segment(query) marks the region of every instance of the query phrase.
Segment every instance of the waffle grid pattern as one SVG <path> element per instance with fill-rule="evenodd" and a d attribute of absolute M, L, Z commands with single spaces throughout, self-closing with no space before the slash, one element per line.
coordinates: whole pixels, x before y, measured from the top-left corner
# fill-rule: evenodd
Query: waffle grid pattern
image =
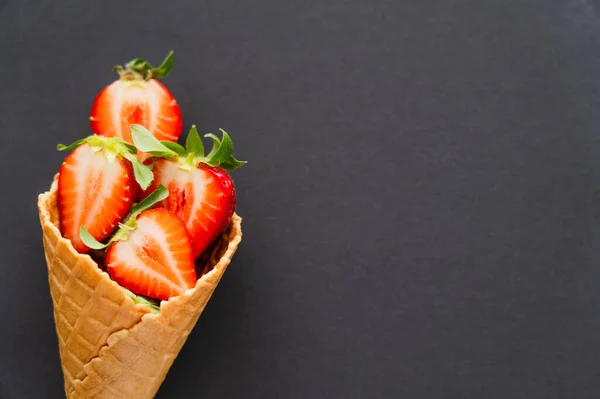
<path fill-rule="evenodd" d="M 204 269 L 206 273 L 199 280 L 195 288 L 178 297 L 161 303 L 161 313 L 153 314 L 144 306 L 134 304 L 123 291 L 89 256 L 78 254 L 68 240 L 61 237 L 57 224 L 56 197 L 56 181 L 49 192 L 40 195 L 38 204 L 44 239 L 44 246 L 48 268 L 49 284 L 54 307 L 54 313 L 61 360 L 65 381 L 65 390 L 68 398 L 152 398 L 155 394 L 213 292 L 229 263 L 241 239 L 241 219 L 236 215 L 215 246 Z"/>

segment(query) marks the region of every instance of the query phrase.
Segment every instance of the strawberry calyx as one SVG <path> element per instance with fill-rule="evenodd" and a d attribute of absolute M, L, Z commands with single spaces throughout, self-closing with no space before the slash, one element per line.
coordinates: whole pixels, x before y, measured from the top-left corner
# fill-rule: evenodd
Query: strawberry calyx
<path fill-rule="evenodd" d="M 160 312 L 160 306 L 156 305 L 153 301 L 143 296 L 134 294 L 134 293 L 127 289 L 123 287 L 121 287 L 124 291 L 127 296 L 133 300 L 135 304 L 140 304 L 145 306 L 151 310 L 151 312 L 156 314 Z"/>
<path fill-rule="evenodd" d="M 112 160 L 118 157 L 122 157 L 131 163 L 134 173 L 135 179 L 142 189 L 146 190 L 153 180 L 153 174 L 150 167 L 142 163 L 135 154 L 138 152 L 136 147 L 116 137 L 108 137 L 92 135 L 79 140 L 69 145 L 57 144 L 57 150 L 62 151 L 71 151 L 84 144 L 88 144 L 93 151 L 102 152 L 107 159 Z"/>
<path fill-rule="evenodd" d="M 132 81 L 137 80 L 143 80 L 147 81 L 151 79 L 158 79 L 167 76 L 172 68 L 174 63 L 174 51 L 171 50 L 159 67 L 154 67 L 147 61 L 141 58 L 135 58 L 123 65 L 118 65 L 113 68 L 113 71 L 117 72 L 122 80 Z"/>
<path fill-rule="evenodd" d="M 83 224 L 80 228 L 80 237 L 83 243 L 90 248 L 97 250 L 103 250 L 113 243 L 119 241 L 127 241 L 132 232 L 137 228 L 137 224 L 136 219 L 142 212 L 151 208 L 168 197 L 169 193 L 166 187 L 161 184 L 161 185 L 143 200 L 133 206 L 125 223 L 119 223 L 119 228 L 108 242 L 102 243 L 96 240 L 87 230 Z"/>
<path fill-rule="evenodd" d="M 153 136 L 148 130 L 141 125 L 137 124 L 130 125 L 131 136 L 134 143 L 139 150 L 152 155 L 156 158 L 163 158 L 178 162 L 180 168 L 187 170 L 192 170 L 196 168 L 201 164 L 221 168 L 229 171 L 233 171 L 247 163 L 246 161 L 239 161 L 233 155 L 233 144 L 229 135 L 221 128 L 222 137 L 221 139 L 210 132 L 203 137 L 211 138 L 213 142 L 213 146 L 210 152 L 205 155 L 204 145 L 199 135 L 195 125 L 192 125 L 187 137 L 185 148 L 179 144 L 167 141 L 160 141 Z"/>
<path fill-rule="evenodd" d="M 128 152 L 136 152 L 137 150 L 134 146 L 116 138 L 108 137 L 104 137 L 96 135 L 92 135 L 76 141 L 69 145 L 58 144 L 56 147 L 58 151 L 71 151 L 86 143 L 89 144 L 92 149 L 96 151 L 104 151 L 105 155 L 113 158 Z"/>

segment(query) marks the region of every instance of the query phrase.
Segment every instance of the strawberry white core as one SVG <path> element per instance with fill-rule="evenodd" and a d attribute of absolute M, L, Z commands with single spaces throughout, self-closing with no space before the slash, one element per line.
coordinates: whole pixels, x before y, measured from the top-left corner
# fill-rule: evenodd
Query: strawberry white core
<path fill-rule="evenodd" d="M 88 226 L 92 225 L 95 219 L 101 215 L 104 215 L 106 211 L 110 212 L 118 219 L 121 217 L 112 209 L 106 208 L 108 204 L 104 201 L 113 194 L 113 186 L 114 182 L 119 180 L 123 170 L 122 165 L 114 159 L 109 160 L 103 155 L 101 151 L 96 151 L 88 145 L 83 145 L 80 150 L 73 153 L 75 160 L 75 164 L 68 164 L 64 166 L 75 174 L 77 184 L 76 185 L 77 190 L 81 190 L 86 195 L 72 195 L 76 200 L 75 206 L 73 210 L 75 220 L 79 220 L 83 225 Z M 73 235 L 78 235 L 79 230 L 79 226 L 73 226 Z M 122 200 L 129 200 L 126 197 Z"/>
<path fill-rule="evenodd" d="M 184 220 L 188 229 L 192 227 L 196 221 L 196 216 L 205 203 L 207 186 L 213 182 L 213 177 L 208 174 L 203 170 L 199 169 L 186 170 L 182 169 L 174 162 L 169 162 L 164 164 L 161 177 L 161 182 L 171 190 L 176 190 L 176 188 L 182 188 L 186 192 L 186 201 L 183 205 Z M 208 227 L 202 226 L 206 229 Z"/>
<path fill-rule="evenodd" d="M 113 135 L 126 139 L 130 138 L 129 125 L 135 123 L 145 126 L 149 131 L 154 132 L 164 139 L 176 141 L 178 137 L 175 135 L 166 133 L 160 129 L 160 119 L 171 121 L 175 120 L 175 117 L 166 117 L 161 114 L 161 102 L 164 89 L 155 80 L 145 81 L 136 80 L 134 81 L 117 81 L 110 86 L 111 109 L 112 121 L 116 130 Z"/>
<path fill-rule="evenodd" d="M 167 244 L 172 241 L 171 234 L 165 234 L 165 229 L 149 218 L 140 218 L 137 223 L 137 227 L 131 234 L 128 239 L 115 247 L 115 252 L 114 257 L 120 261 L 129 270 L 136 270 L 140 278 L 143 276 L 149 276 L 156 284 L 160 283 L 168 285 L 175 293 L 182 289 L 187 289 L 186 282 L 182 279 L 179 271 L 172 266 L 179 264 L 172 251 L 174 246 Z M 139 248 L 146 248 L 158 246 L 161 253 L 157 258 L 161 258 L 166 260 L 159 265 L 166 270 L 160 271 L 148 267 L 146 263 L 150 259 L 144 259 L 147 255 L 140 257 Z M 177 284 L 165 275 L 168 275 L 177 278 L 179 284 Z M 156 261 L 159 259 L 151 259 L 151 261 Z"/>

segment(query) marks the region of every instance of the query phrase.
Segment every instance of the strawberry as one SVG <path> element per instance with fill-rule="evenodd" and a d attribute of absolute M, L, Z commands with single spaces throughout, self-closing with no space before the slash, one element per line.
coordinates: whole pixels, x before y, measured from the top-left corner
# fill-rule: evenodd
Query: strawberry
<path fill-rule="evenodd" d="M 132 209 L 132 214 L 126 223 L 122 225 L 108 244 L 101 244 L 93 239 L 88 232 L 82 229 L 82 237 L 89 246 L 95 249 L 102 249 L 108 246 L 106 257 L 107 272 L 119 285 L 139 295 L 165 300 L 177 295 L 183 294 L 186 290 L 194 287 L 197 280 L 190 238 L 184 223 L 181 219 L 165 209 L 147 209 L 167 197 L 169 191 L 163 186 L 159 186 L 153 193 Z"/>
<path fill-rule="evenodd" d="M 184 220 L 192 239 L 195 258 L 199 256 L 217 237 L 226 227 L 235 210 L 236 198 L 233 181 L 225 171 L 219 168 L 202 165 L 190 170 L 182 169 L 178 162 L 165 159 L 161 159 L 156 162 L 154 171 L 155 179 L 150 187 L 151 191 L 158 184 L 163 184 L 168 188 L 170 196 L 158 205 L 172 212 Z"/>
<path fill-rule="evenodd" d="M 74 150 L 65 159 L 60 169 L 57 192 L 57 205 L 61 232 L 64 237 L 70 240 L 76 251 L 86 253 L 89 249 L 82 241 L 79 234 L 81 226 L 84 226 L 95 239 L 102 240 L 111 234 L 119 222 L 129 211 L 136 197 L 136 179 L 142 188 L 148 186 L 152 178 L 152 173 L 149 168 L 141 164 L 134 154 L 137 149 L 117 139 L 91 136 L 67 146 L 59 145 L 58 150 Z"/>
<path fill-rule="evenodd" d="M 181 133 L 182 127 L 181 112 L 177 103 L 167 88 L 157 80 L 167 75 L 172 67 L 175 53 L 171 51 L 159 68 L 154 68 L 145 60 L 137 58 L 122 66 L 115 66 L 115 70 L 121 77 L 103 89 L 96 98 L 92 107 L 90 119 L 92 131 L 99 135 L 121 138 L 128 143 L 132 143 L 128 125 L 135 123 L 143 125 L 156 137 L 160 140 L 177 141 Z M 139 154 L 142 160 L 146 158 L 146 154 Z"/>
<path fill-rule="evenodd" d="M 137 294 L 165 300 L 173 296 L 183 294 L 186 290 L 194 287 L 196 280 L 194 261 L 189 236 L 184 223 L 178 217 L 166 210 L 158 208 L 142 212 L 136 219 L 137 227 L 133 229 L 126 240 L 118 241 L 109 247 L 106 256 L 106 264 L 109 275 L 119 284 Z"/>
<path fill-rule="evenodd" d="M 235 210 L 236 196 L 233 181 L 225 170 L 234 170 L 246 163 L 235 159 L 232 155 L 233 145 L 229 136 L 224 130 L 222 140 L 211 134 L 205 135 L 213 139 L 213 148 L 208 155 L 204 156 L 204 146 L 194 125 L 188 135 L 185 149 L 178 144 L 158 141 L 145 129 L 139 125 L 131 125 L 133 141 L 140 150 L 159 157 L 154 166 L 154 180 L 148 190 L 152 190 L 161 184 L 168 188 L 169 196 L 158 204 L 181 218 L 185 224 L 191 238 L 194 258 L 198 257 L 218 236 L 226 227 Z"/>

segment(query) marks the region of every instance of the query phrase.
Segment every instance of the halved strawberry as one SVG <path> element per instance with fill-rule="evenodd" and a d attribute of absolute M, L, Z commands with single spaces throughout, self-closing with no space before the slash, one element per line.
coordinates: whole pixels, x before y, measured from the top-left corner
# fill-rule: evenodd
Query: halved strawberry
<path fill-rule="evenodd" d="M 234 170 L 246 163 L 237 160 L 232 156 L 233 146 L 230 138 L 224 130 L 222 141 L 212 134 L 206 135 L 214 140 L 213 150 L 205 157 L 202 142 L 195 127 L 193 126 L 186 141 L 186 149 L 174 143 L 159 142 L 141 126 L 132 124 L 132 138 L 140 150 L 164 158 L 157 160 L 153 169 L 154 179 L 148 190 L 152 190 L 162 184 L 169 189 L 169 196 L 157 205 L 172 212 L 183 220 L 191 238 L 194 258 L 198 257 L 218 236 L 226 227 L 235 210 L 236 196 L 233 181 L 225 170 Z"/>
<path fill-rule="evenodd" d="M 120 138 L 127 142 L 132 143 L 129 131 L 130 124 L 141 124 L 160 140 L 177 141 L 181 133 L 182 127 L 181 112 L 177 103 L 167 88 L 156 79 L 167 75 L 172 67 L 174 53 L 171 51 L 161 66 L 154 68 L 146 61 L 138 58 L 131 61 L 124 66 L 115 67 L 115 71 L 119 73 L 120 79 L 107 86 L 98 94 L 92 107 L 90 119 L 92 131 L 99 135 Z M 145 159 L 146 155 L 140 154 L 141 159 Z"/>
<path fill-rule="evenodd" d="M 109 275 L 120 285 L 139 295 L 166 300 L 174 296 L 183 294 L 186 290 L 194 287 L 196 282 L 196 274 L 189 235 L 183 222 L 178 217 L 166 210 L 158 208 L 144 211 L 139 214 L 135 220 L 135 227 L 131 228 L 127 238 L 117 241 L 109 246 L 106 255 L 106 264 Z"/>
<path fill-rule="evenodd" d="M 61 233 L 65 238 L 69 239 L 76 250 L 81 253 L 87 252 L 89 248 L 80 239 L 80 230 L 83 225 L 95 239 L 102 240 L 111 234 L 121 220 L 129 211 L 136 197 L 136 178 L 140 180 L 141 187 L 148 187 L 153 173 L 134 157 L 135 149 L 118 140 L 91 136 L 67 147 L 60 145 L 59 150 L 76 149 L 66 157 L 60 169 L 58 180 L 57 203 Z"/>
<path fill-rule="evenodd" d="M 118 284 L 127 289 L 126 293 L 137 303 L 145 303 L 156 313 L 159 309 L 139 295 L 166 300 L 174 296 L 183 294 L 186 290 L 195 286 L 196 276 L 190 238 L 182 220 L 165 209 L 149 209 L 169 196 L 168 190 L 160 184 L 158 188 L 131 209 L 127 222 L 119 224 L 119 229 L 106 244 L 99 243 L 82 225 L 80 233 L 82 241 L 89 247 L 98 250 L 108 248 L 105 259 L 108 273 Z"/>
<path fill-rule="evenodd" d="M 236 203 L 236 196 L 233 182 L 229 175 L 222 169 L 201 164 L 194 169 L 188 170 L 181 168 L 179 162 L 161 159 L 156 162 L 153 170 L 155 178 L 149 189 L 154 190 L 160 183 L 169 189 L 169 196 L 158 205 L 180 217 L 184 222 L 191 237 L 194 251 L 194 258 L 198 257 L 217 237 L 226 227 L 234 212 Z"/>

